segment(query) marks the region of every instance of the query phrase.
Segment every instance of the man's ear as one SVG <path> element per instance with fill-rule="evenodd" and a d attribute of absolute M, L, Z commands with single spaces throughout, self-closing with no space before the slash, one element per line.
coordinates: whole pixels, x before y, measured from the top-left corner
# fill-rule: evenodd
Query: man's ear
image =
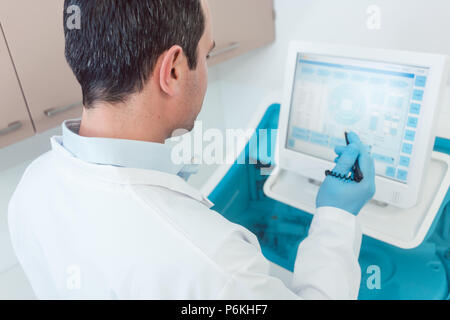
<path fill-rule="evenodd" d="M 167 51 L 163 54 L 161 66 L 160 71 L 160 86 L 162 90 L 167 94 L 171 96 L 176 95 L 179 91 L 180 82 L 179 80 L 183 73 L 183 65 L 184 57 L 183 50 L 179 45 L 174 45 Z"/>

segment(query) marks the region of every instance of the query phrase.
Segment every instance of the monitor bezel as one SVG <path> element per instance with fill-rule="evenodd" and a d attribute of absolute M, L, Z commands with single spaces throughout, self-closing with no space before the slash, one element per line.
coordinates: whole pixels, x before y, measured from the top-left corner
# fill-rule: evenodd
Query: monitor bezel
<path fill-rule="evenodd" d="M 419 117 L 415 149 L 420 148 L 421 152 L 413 151 L 410 164 L 417 169 L 408 172 L 409 177 L 406 184 L 377 175 L 376 180 L 377 189 L 374 199 L 403 208 L 413 207 L 417 202 L 424 175 L 431 157 L 436 131 L 437 117 L 440 107 L 445 77 L 447 73 L 446 56 L 442 55 L 395 50 L 377 49 L 352 46 L 294 41 L 290 43 L 286 65 L 284 90 L 280 113 L 279 127 L 280 131 L 277 150 L 277 162 L 281 168 L 292 171 L 318 181 L 323 181 L 325 177 L 324 172 L 335 166 L 333 162 L 304 153 L 291 150 L 287 146 L 287 142 L 289 118 L 294 87 L 294 82 L 298 55 L 302 53 L 342 57 L 353 59 L 370 60 L 393 64 L 408 65 L 429 68 L 424 96 L 422 104 L 422 111 Z"/>

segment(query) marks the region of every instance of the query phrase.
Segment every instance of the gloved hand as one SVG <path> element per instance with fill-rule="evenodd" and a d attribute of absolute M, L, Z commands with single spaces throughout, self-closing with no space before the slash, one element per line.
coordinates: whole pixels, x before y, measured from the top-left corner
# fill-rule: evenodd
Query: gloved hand
<path fill-rule="evenodd" d="M 328 175 L 325 179 L 319 190 L 316 200 L 316 207 L 335 207 L 346 211 L 356 216 L 364 205 L 372 198 L 375 193 L 375 177 L 374 162 L 370 154 L 368 146 L 363 144 L 355 133 L 351 132 L 348 135 L 349 145 L 336 147 L 335 151 L 338 156 L 335 160 L 336 165 L 332 172 L 346 176 L 351 172 L 357 158 L 358 159 L 360 168 L 363 174 L 363 180 L 359 183 L 353 181 L 349 181 Z"/>

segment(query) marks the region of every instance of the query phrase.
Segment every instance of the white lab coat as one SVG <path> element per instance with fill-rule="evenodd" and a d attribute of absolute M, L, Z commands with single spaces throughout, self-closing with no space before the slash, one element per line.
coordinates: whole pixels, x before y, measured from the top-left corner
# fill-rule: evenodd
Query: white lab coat
<path fill-rule="evenodd" d="M 9 226 L 15 252 L 38 298 L 43 299 L 296 299 L 357 299 L 360 281 L 359 255 L 361 235 L 357 220 L 353 215 L 335 208 L 321 208 L 315 214 L 308 236 L 300 245 L 291 289 L 287 288 L 280 280 L 269 275 L 269 263 L 262 254 L 256 237 L 243 227 L 232 223 L 210 208 L 211 204 L 203 195 L 178 176 L 156 171 L 91 164 L 76 158 L 61 145 L 58 136 L 52 139 L 52 150 L 34 161 L 26 171 L 10 203 L 9 210 Z"/>

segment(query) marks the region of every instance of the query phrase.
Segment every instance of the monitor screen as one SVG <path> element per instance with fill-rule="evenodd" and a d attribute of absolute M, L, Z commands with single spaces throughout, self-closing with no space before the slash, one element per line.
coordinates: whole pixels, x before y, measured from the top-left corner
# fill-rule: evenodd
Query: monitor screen
<path fill-rule="evenodd" d="M 335 158 L 334 147 L 338 145 L 345 145 L 344 131 L 355 131 L 364 143 L 370 145 L 375 162 L 376 174 L 403 183 L 408 183 L 408 172 L 412 169 L 416 138 L 429 69 L 424 67 L 395 64 L 376 61 L 303 53 L 299 53 L 296 68 L 291 101 L 286 148 L 331 161 Z"/>

